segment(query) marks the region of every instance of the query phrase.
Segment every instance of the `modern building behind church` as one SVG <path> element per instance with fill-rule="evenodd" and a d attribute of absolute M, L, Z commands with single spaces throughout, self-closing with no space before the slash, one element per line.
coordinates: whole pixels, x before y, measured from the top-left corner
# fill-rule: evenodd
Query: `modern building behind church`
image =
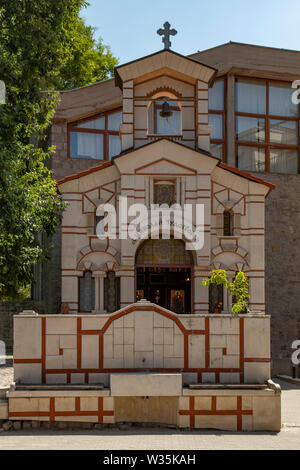
<path fill-rule="evenodd" d="M 298 231 L 300 212 L 300 175 L 299 106 L 292 102 L 292 82 L 300 77 L 300 52 L 233 43 L 229 43 L 185 57 L 170 51 L 163 51 L 118 67 L 114 79 L 62 93 L 52 127 L 51 142 L 57 149 L 51 163 L 54 177 L 59 183 L 58 188 L 69 205 L 61 229 L 54 238 L 54 250 L 51 263 L 36 269 L 37 282 L 32 293 L 35 301 L 43 301 L 46 313 L 59 313 L 63 301 L 73 312 L 111 312 L 140 298 L 145 298 L 178 313 L 192 314 L 205 312 L 230 311 L 230 299 L 218 289 L 204 295 L 201 281 L 208 273 L 208 268 L 229 267 L 231 277 L 239 269 L 245 270 L 250 281 L 250 309 L 271 314 L 273 373 L 291 373 L 291 344 L 300 334 L 300 238 Z M 187 252 L 180 240 L 149 240 L 136 246 L 132 241 L 119 240 L 114 243 L 99 241 L 95 233 L 95 207 L 101 202 L 111 202 L 117 206 L 117 197 L 121 194 L 143 204 L 203 202 L 208 212 L 204 249 L 197 253 Z M 161 117 L 163 105 L 167 102 L 170 110 L 169 120 Z M 100 259 L 95 252 L 106 253 Z"/>

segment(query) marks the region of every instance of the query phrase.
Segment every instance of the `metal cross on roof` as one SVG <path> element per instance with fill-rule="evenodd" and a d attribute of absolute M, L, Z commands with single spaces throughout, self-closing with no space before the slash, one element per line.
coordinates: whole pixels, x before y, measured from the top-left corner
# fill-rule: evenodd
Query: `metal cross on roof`
<path fill-rule="evenodd" d="M 163 36 L 162 41 L 164 44 L 164 48 L 166 49 L 170 49 L 171 45 L 170 36 L 175 36 L 177 33 L 178 32 L 174 29 L 170 29 L 170 24 L 169 22 L 165 22 L 163 26 L 164 26 L 164 29 L 158 29 L 157 32 L 158 35 Z"/>

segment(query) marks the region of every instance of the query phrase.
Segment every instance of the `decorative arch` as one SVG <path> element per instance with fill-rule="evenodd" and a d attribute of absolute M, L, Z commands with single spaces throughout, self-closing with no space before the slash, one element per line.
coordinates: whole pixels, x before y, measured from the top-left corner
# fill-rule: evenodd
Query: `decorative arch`
<path fill-rule="evenodd" d="M 102 270 L 106 271 L 106 266 L 108 266 L 107 270 L 110 270 L 112 266 L 116 267 L 120 265 L 120 254 L 114 247 L 108 246 L 106 241 L 98 240 L 97 246 L 95 250 L 89 245 L 81 249 L 77 254 L 77 270 L 87 270 L 95 271 Z"/>
<path fill-rule="evenodd" d="M 165 89 L 164 89 L 153 94 L 149 100 L 147 106 L 148 134 L 171 136 L 172 135 L 181 135 L 182 129 L 182 108 L 180 100 L 176 94 Z M 161 112 L 164 105 L 162 101 L 168 102 L 170 113 L 169 118 L 161 117 Z"/>
<path fill-rule="evenodd" d="M 228 245 L 225 240 L 221 240 L 220 244 L 212 250 L 212 258 L 211 269 L 224 269 L 227 271 L 235 272 L 240 270 L 245 271 L 249 270 L 248 255 L 247 250 L 242 247 L 239 247 L 237 241 Z"/>
<path fill-rule="evenodd" d="M 163 239 L 151 239 L 145 240 L 141 243 L 136 251 L 135 258 L 137 265 L 168 265 L 173 266 L 171 265 L 193 266 L 193 261 L 192 254 L 185 249 L 185 243 L 181 240 L 172 238 L 168 240 Z"/>

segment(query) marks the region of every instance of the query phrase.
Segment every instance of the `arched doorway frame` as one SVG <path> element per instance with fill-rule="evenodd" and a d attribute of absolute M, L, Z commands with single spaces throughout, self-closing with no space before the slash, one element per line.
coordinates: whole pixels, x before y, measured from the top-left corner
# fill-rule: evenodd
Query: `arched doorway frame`
<path fill-rule="evenodd" d="M 196 252 L 188 251 L 190 262 L 187 264 L 156 264 L 158 263 L 153 264 L 149 263 L 150 264 L 140 264 L 136 263 L 138 255 L 140 251 L 146 243 L 154 240 L 150 236 L 149 238 L 141 240 L 137 247 L 136 247 L 134 259 L 134 288 L 136 294 L 137 288 L 137 272 L 138 268 L 151 268 L 155 267 L 164 268 L 177 268 L 190 269 L 190 276 L 191 274 L 190 283 L 190 302 L 191 314 L 195 313 L 194 312 L 194 271 L 196 256 Z M 170 240 L 175 240 L 185 244 L 184 239 L 175 239 L 174 236 L 171 236 Z M 160 237 L 153 241 L 163 240 L 160 232 Z M 167 241 L 169 239 L 164 239 Z"/>

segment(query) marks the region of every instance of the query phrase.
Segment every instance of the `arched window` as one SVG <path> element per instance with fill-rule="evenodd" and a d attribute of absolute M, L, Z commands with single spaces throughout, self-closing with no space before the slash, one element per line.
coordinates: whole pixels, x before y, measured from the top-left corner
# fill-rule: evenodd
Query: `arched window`
<path fill-rule="evenodd" d="M 120 308 L 120 278 L 116 276 L 114 271 L 108 271 L 104 283 L 104 307 L 107 312 L 110 313 L 114 312 Z"/>
<path fill-rule="evenodd" d="M 218 313 L 222 312 L 224 307 L 223 292 L 223 285 L 211 284 L 209 287 L 209 312 L 212 313 Z"/>
<path fill-rule="evenodd" d="M 149 134 L 170 136 L 175 135 L 181 135 L 182 131 L 181 116 L 181 110 L 180 105 L 176 98 L 171 98 L 162 96 L 153 101 L 149 107 L 148 114 L 148 132 Z"/>
<path fill-rule="evenodd" d="M 233 236 L 233 215 L 232 211 L 226 210 L 223 215 L 223 235 L 226 236 Z"/>
<path fill-rule="evenodd" d="M 92 276 L 91 271 L 86 271 L 80 279 L 79 284 L 79 308 L 80 312 L 90 312 L 95 309 L 95 280 Z"/>

